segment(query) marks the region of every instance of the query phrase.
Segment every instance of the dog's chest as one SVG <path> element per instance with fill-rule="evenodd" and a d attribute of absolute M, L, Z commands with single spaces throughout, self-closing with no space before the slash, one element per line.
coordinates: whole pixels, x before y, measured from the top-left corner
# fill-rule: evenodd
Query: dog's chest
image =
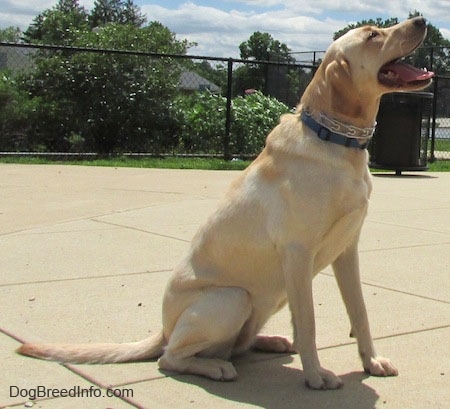
<path fill-rule="evenodd" d="M 363 181 L 355 183 L 347 192 L 344 192 L 340 201 L 335 202 L 334 207 L 328 209 L 328 214 L 327 223 L 322 225 L 320 233 L 317 237 L 318 241 L 316 245 L 315 270 L 318 271 L 333 262 L 344 250 L 355 242 L 359 240 L 360 233 L 368 208 L 370 192 L 370 186 Z"/>
<path fill-rule="evenodd" d="M 335 260 L 338 255 L 357 239 L 367 211 L 371 187 L 369 178 L 352 179 L 346 178 L 332 179 L 332 183 L 327 183 L 326 177 L 312 181 L 288 181 L 280 190 L 280 196 L 283 203 L 279 208 L 283 208 L 283 221 L 278 232 L 279 238 L 284 243 L 296 242 L 311 253 L 315 261 L 316 270 L 323 268 Z"/>

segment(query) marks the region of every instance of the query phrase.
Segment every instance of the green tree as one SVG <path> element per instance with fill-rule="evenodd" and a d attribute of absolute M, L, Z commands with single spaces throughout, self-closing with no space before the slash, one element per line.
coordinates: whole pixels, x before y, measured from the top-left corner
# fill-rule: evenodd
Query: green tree
<path fill-rule="evenodd" d="M 81 14 L 86 14 L 86 10 L 81 6 L 79 5 L 79 1 L 77 0 L 58 0 L 58 1 L 55 7 L 55 10 L 60 11 L 64 13 L 70 13 L 74 11 L 76 11 L 80 13 Z"/>
<path fill-rule="evenodd" d="M 66 50 L 39 53 L 35 58 L 36 68 L 31 76 L 24 77 L 24 85 L 34 98 L 39 96 L 43 114 L 35 136 L 41 146 L 45 145 L 50 150 L 70 150 L 70 144 L 75 142 L 85 150 L 92 150 L 103 153 L 130 151 L 158 151 L 169 148 L 177 141 L 177 124 L 172 115 L 172 102 L 178 91 L 179 72 L 181 67 L 168 59 L 152 59 L 146 56 L 91 52 L 71 52 Z M 94 31 L 87 29 L 78 33 L 71 43 L 75 46 L 181 54 L 186 52 L 188 45 L 187 41 L 178 41 L 170 30 L 156 21 L 143 28 L 127 24 L 109 23 Z"/>
<path fill-rule="evenodd" d="M 25 42 L 35 43 L 61 45 L 71 45 L 76 39 L 80 33 L 89 29 L 88 19 L 88 15 L 84 7 L 80 6 L 78 0 L 59 0 L 56 6 L 41 13 L 36 17 L 28 28 L 23 34 Z"/>
<path fill-rule="evenodd" d="M 234 78 L 234 95 L 243 95 L 246 89 L 255 89 L 260 91 L 267 95 L 275 97 L 290 105 L 295 105 L 303 88 L 305 82 L 309 82 L 309 76 L 301 69 L 287 65 L 263 64 L 256 62 L 252 63 L 251 61 L 260 61 L 275 62 L 289 64 L 295 64 L 295 58 L 290 54 L 290 50 L 287 45 L 275 39 L 269 33 L 262 33 L 258 31 L 252 34 L 248 40 L 240 44 L 239 48 L 241 58 L 250 62 L 241 66 L 236 69 L 233 74 Z"/>
<path fill-rule="evenodd" d="M 111 23 L 131 24 L 137 27 L 141 27 L 146 21 L 146 17 L 141 13 L 140 8 L 133 3 L 133 0 L 128 0 L 124 1 L 120 0 L 96 0 L 90 16 L 91 27 L 96 27 Z"/>
<path fill-rule="evenodd" d="M 28 42 L 59 45 L 72 45 L 81 32 L 87 31 L 95 27 L 99 27 L 109 23 L 130 24 L 137 27 L 141 27 L 145 22 L 146 18 L 140 11 L 139 7 L 134 4 L 132 0 L 120 1 L 122 0 L 96 0 L 92 10 L 89 14 L 84 7 L 80 6 L 79 0 L 58 0 L 58 2 L 53 8 L 46 10 L 38 15 L 24 33 L 24 39 Z"/>
<path fill-rule="evenodd" d="M 268 33 L 263 33 L 258 31 L 253 33 L 247 41 L 241 43 L 239 47 L 241 58 L 247 60 L 253 59 L 263 61 L 291 62 L 295 62 L 293 58 L 290 54 L 290 50 L 287 45 L 276 40 Z"/>
<path fill-rule="evenodd" d="M 258 31 L 253 33 L 247 41 L 242 42 L 239 46 L 241 59 L 252 61 L 253 60 L 262 61 L 285 62 L 294 62 L 293 57 L 289 54 L 290 50 L 286 45 L 276 40 L 268 33 L 263 33 Z M 256 63 L 252 64 L 250 63 L 237 68 L 234 73 L 234 86 L 236 95 L 242 95 L 246 89 L 255 89 L 267 94 L 271 93 L 268 88 L 269 84 L 269 77 L 273 72 L 271 65 Z"/>
<path fill-rule="evenodd" d="M 142 14 L 139 7 L 133 3 L 133 0 L 126 0 L 124 4 L 122 15 L 122 23 L 136 25 L 134 26 L 141 27 L 147 20 L 144 14 Z"/>
<path fill-rule="evenodd" d="M 15 27 L 11 26 L 3 29 L 0 29 L 0 41 L 7 42 L 18 43 L 20 40 L 21 35 L 21 31 L 19 27 Z"/>

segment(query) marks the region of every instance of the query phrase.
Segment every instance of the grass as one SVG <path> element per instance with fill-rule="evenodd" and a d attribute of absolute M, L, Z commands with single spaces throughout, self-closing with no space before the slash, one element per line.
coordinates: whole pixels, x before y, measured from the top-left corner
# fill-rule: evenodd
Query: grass
<path fill-rule="evenodd" d="M 186 158 L 176 157 L 154 158 L 139 158 L 119 157 L 104 159 L 66 160 L 62 160 L 45 157 L 0 157 L 0 163 L 35 164 L 58 164 L 88 166 L 121 167 L 142 168 L 184 169 L 219 170 L 244 170 L 252 161 L 233 160 L 229 161 L 217 158 Z"/>
<path fill-rule="evenodd" d="M 449 172 L 450 170 L 450 160 L 439 160 L 428 164 L 429 168 L 429 171 L 436 172 Z"/>
<path fill-rule="evenodd" d="M 450 139 L 437 139 L 435 142 L 435 150 L 438 151 L 442 151 L 449 152 L 450 150 Z"/>
<path fill-rule="evenodd" d="M 218 158 L 184 158 L 176 157 L 154 158 L 138 158 L 120 157 L 104 159 L 74 160 L 57 160 L 50 158 L 21 156 L 23 157 L 0 157 L 0 163 L 33 164 L 57 164 L 70 165 L 93 166 L 120 167 L 145 168 L 182 169 L 221 170 L 243 170 L 252 162 L 239 160 L 226 161 Z M 450 160 L 442 160 L 432 163 L 428 163 L 429 171 L 436 172 L 446 172 L 450 171 Z M 383 170 L 376 170 L 372 169 L 373 172 L 378 172 Z"/>

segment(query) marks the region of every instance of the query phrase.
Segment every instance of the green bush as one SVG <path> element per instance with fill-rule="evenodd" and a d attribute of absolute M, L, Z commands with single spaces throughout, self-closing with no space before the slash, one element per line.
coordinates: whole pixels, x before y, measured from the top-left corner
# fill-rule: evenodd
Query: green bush
<path fill-rule="evenodd" d="M 202 154 L 200 153 L 219 153 L 223 152 L 223 140 L 225 136 L 226 106 L 226 99 L 222 96 L 205 91 L 207 92 L 199 92 L 189 95 L 182 95 L 177 99 L 175 104 L 182 116 L 181 123 L 181 132 L 179 149 L 183 152 Z"/>
<path fill-rule="evenodd" d="M 7 151 L 13 151 L 28 150 L 29 146 L 29 136 L 32 131 L 32 124 L 37 116 L 38 99 L 30 99 L 27 92 L 19 90 L 15 79 L 6 72 L 0 72 L 0 150 Z"/>
<path fill-rule="evenodd" d="M 188 95 L 176 95 L 176 80 L 172 79 L 172 86 L 156 84 L 163 76 L 149 76 L 135 71 L 131 65 L 129 70 L 117 70 L 120 74 L 115 78 L 118 60 L 125 66 L 128 62 L 117 57 L 105 65 L 107 56 L 96 56 L 86 53 L 79 53 L 68 58 L 60 52 L 38 60 L 38 68 L 31 78 L 14 79 L 3 72 L 0 77 L 0 149 L 10 151 L 48 151 L 77 152 L 94 151 L 99 153 L 126 152 L 178 152 L 198 154 L 224 154 L 226 111 L 226 97 L 208 92 L 198 92 Z M 232 99 L 230 146 L 228 151 L 233 154 L 250 156 L 258 154 L 264 146 L 266 136 L 279 120 L 280 115 L 289 111 L 287 106 L 275 99 L 258 92 L 251 95 Z M 157 88 L 162 95 L 154 95 Z M 52 71 L 52 76 L 45 75 Z"/>
<path fill-rule="evenodd" d="M 223 142 L 225 135 L 226 107 L 226 98 L 209 92 L 202 92 L 180 97 L 176 102 L 178 109 L 182 116 L 182 129 L 179 147 L 181 151 L 193 153 L 223 153 Z M 260 91 L 244 97 L 237 97 L 232 100 L 230 144 L 230 151 L 236 155 L 256 155 L 263 149 L 267 135 L 278 122 L 281 115 L 290 111 L 288 107 L 274 98 L 265 96 Z"/>
<path fill-rule="evenodd" d="M 247 155 L 254 155 L 260 152 L 264 146 L 266 137 L 271 130 L 278 124 L 280 116 L 285 113 L 289 112 L 289 108 L 284 104 L 274 98 L 263 95 L 260 91 L 244 97 L 238 97 L 233 100 L 232 109 L 231 146 L 231 151 L 236 154 Z"/>
<path fill-rule="evenodd" d="M 179 91 L 178 85 L 181 66 L 168 59 L 158 59 L 135 55 L 122 55 L 106 53 L 58 51 L 41 50 L 34 55 L 34 71 L 23 78 L 22 86 L 31 96 L 40 98 L 40 120 L 36 123 L 37 133 L 35 142 L 45 146 L 50 151 L 65 151 L 79 148 L 104 154 L 130 152 L 148 152 L 157 153 L 172 150 L 177 142 L 178 124 L 172 112 L 173 102 Z M 174 34 L 158 23 L 153 23 L 142 29 L 129 25 L 111 23 L 94 32 L 90 30 L 78 32 L 73 42 L 74 46 L 125 49 L 142 50 L 146 51 L 184 53 L 187 44 L 176 40 Z"/>

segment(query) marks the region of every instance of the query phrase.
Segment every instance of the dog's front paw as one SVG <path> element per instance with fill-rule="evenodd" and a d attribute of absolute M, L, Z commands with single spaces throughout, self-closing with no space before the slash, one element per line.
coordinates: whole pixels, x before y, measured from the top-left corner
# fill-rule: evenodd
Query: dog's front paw
<path fill-rule="evenodd" d="M 320 368 L 319 371 L 311 373 L 306 376 L 305 383 L 309 388 L 318 390 L 337 389 L 343 387 L 343 381 L 337 376 L 332 372 L 322 368 Z"/>
<path fill-rule="evenodd" d="M 398 372 L 397 368 L 392 364 L 390 360 L 385 358 L 379 357 L 371 358 L 370 363 L 366 366 L 365 364 L 364 368 L 365 372 L 371 375 L 378 376 L 397 376 Z"/>

